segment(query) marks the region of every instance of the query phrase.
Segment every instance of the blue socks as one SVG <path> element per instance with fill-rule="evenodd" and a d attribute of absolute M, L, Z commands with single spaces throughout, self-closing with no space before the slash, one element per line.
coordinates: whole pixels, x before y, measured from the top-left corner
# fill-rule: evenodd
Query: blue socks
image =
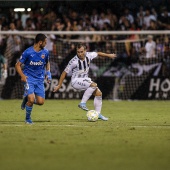
<path fill-rule="evenodd" d="M 30 107 L 26 105 L 26 120 L 31 119 L 31 115 L 32 109 L 34 107 Z"/>

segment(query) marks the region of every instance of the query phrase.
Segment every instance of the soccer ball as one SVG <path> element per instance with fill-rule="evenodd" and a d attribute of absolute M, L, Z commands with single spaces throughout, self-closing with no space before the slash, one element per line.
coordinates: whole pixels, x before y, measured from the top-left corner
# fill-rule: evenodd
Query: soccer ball
<path fill-rule="evenodd" d="M 88 121 L 94 122 L 98 120 L 99 115 L 97 111 L 93 110 L 89 110 L 87 113 L 87 117 Z"/>

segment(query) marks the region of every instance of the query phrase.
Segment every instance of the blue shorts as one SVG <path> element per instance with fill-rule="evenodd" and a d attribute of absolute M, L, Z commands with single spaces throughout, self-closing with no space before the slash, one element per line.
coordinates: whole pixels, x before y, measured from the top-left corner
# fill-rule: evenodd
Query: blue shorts
<path fill-rule="evenodd" d="M 37 96 L 41 96 L 39 97 L 45 98 L 45 94 L 44 81 L 42 80 L 37 79 L 33 79 L 27 78 L 27 82 L 25 83 L 24 84 L 24 96 L 26 96 L 30 94 L 35 94 Z"/>

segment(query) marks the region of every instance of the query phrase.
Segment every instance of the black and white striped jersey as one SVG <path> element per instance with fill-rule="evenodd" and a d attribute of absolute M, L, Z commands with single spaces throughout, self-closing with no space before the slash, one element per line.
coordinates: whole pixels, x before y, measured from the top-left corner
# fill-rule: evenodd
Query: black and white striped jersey
<path fill-rule="evenodd" d="M 84 61 L 80 60 L 77 55 L 69 61 L 68 65 L 67 66 L 64 71 L 67 73 L 69 73 L 71 70 L 72 74 L 72 78 L 81 78 L 88 77 L 89 68 L 91 60 L 95 58 L 95 56 L 96 58 L 98 54 L 95 52 L 86 52 L 86 56 Z"/>

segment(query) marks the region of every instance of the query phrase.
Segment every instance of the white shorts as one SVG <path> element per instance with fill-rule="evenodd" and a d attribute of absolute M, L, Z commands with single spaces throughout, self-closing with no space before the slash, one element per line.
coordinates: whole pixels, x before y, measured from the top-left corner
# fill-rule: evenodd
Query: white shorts
<path fill-rule="evenodd" d="M 86 90 L 89 86 L 90 88 L 90 86 L 92 82 L 91 78 L 87 78 L 89 77 L 85 78 L 74 78 L 71 82 L 71 84 L 74 89 L 81 90 Z"/>

